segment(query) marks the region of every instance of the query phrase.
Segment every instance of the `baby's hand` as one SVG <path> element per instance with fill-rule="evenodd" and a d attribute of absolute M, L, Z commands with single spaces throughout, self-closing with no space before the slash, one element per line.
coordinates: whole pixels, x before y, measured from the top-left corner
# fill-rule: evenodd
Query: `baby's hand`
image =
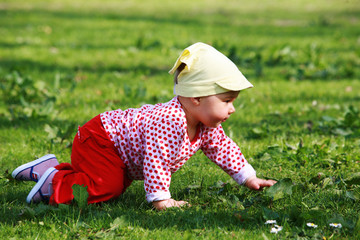
<path fill-rule="evenodd" d="M 173 199 L 168 199 L 164 200 L 156 201 L 152 202 L 153 206 L 158 210 L 165 210 L 166 208 L 175 207 L 181 207 L 185 205 L 189 205 L 188 202 L 184 201 L 177 201 Z"/>
<path fill-rule="evenodd" d="M 260 190 L 264 187 L 270 187 L 276 183 L 276 181 L 274 180 L 268 180 L 257 178 L 256 176 L 252 176 L 248 178 L 245 184 L 249 189 L 256 190 Z"/>

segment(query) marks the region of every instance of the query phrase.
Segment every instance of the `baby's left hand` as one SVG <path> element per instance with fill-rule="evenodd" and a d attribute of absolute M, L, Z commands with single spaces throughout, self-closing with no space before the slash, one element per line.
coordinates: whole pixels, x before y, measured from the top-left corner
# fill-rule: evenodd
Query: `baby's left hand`
<path fill-rule="evenodd" d="M 248 178 L 245 184 L 249 189 L 256 190 L 260 190 L 264 187 L 270 187 L 276 183 L 276 181 L 274 180 L 268 180 L 257 178 L 256 176 L 252 176 Z"/>

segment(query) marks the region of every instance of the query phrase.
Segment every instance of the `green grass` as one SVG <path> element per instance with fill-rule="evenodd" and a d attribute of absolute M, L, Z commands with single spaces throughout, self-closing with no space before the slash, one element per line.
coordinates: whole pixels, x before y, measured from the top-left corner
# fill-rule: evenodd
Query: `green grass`
<path fill-rule="evenodd" d="M 360 197 L 359 179 L 353 175 L 359 172 L 360 150 L 360 80 L 360 9 L 359 1 L 225 1 L 180 1 L 73 1 L 8 0 L 0 2 L 0 239 L 71 239 L 76 238 L 100 239 L 104 238 L 153 239 L 310 239 L 355 239 L 360 237 L 359 203 Z M 213 45 L 232 59 L 256 87 L 242 92 L 235 103 L 237 111 L 222 127 L 238 143 L 249 162 L 256 168 L 259 177 L 280 179 L 279 187 L 260 192 L 253 192 L 237 185 L 224 173 L 199 152 L 178 172 L 173 176 L 171 190 L 173 198 L 190 201 L 192 207 L 161 212 L 153 210 L 145 200 L 142 182 L 135 182 L 122 197 L 110 202 L 84 208 L 77 204 L 54 206 L 25 204 L 25 199 L 33 184 L 16 182 L 10 178 L 11 171 L 19 165 L 48 153 L 55 153 L 60 162 L 68 162 L 71 154 L 71 143 L 77 127 L 96 115 L 109 109 L 134 107 L 169 100 L 172 96 L 172 78 L 167 73 L 183 48 L 197 41 L 202 41 Z M 274 218 L 284 229 L 275 236 L 263 222 Z M 344 228 L 334 229 L 328 226 L 332 222 L 341 222 Z M 314 222 L 319 228 L 313 229 L 306 227 L 306 222 Z"/>

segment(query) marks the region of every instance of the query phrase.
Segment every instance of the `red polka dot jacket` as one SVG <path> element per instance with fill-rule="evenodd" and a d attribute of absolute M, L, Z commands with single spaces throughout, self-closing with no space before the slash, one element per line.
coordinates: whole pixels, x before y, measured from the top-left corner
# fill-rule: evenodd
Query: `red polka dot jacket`
<path fill-rule="evenodd" d="M 170 102 L 153 105 L 145 105 L 139 108 L 131 108 L 123 111 L 119 109 L 102 113 L 101 118 L 102 123 L 106 131 L 128 169 L 128 176 L 134 180 L 144 180 L 144 186 L 146 193 L 146 198 L 148 202 L 157 201 L 171 198 L 169 190 L 172 173 L 176 172 L 186 161 L 200 149 L 210 159 L 233 178 L 239 184 L 243 184 L 248 177 L 255 175 L 255 171 L 249 163 L 245 159 L 236 143 L 226 136 L 222 127 L 212 128 L 202 126 L 194 140 L 191 142 L 187 134 L 186 117 L 178 100 L 175 96 Z"/>

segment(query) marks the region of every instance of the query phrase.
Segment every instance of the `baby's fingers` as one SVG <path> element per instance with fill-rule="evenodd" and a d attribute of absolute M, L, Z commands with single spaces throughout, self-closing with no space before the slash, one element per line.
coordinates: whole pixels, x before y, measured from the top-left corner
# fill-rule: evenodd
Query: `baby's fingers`
<path fill-rule="evenodd" d="M 263 184 L 261 184 L 263 188 L 264 187 L 270 187 L 274 185 L 277 181 L 273 180 L 264 180 Z"/>
<path fill-rule="evenodd" d="M 186 201 L 177 201 L 177 206 L 179 207 L 186 206 L 190 206 L 188 207 L 192 206 Z"/>

